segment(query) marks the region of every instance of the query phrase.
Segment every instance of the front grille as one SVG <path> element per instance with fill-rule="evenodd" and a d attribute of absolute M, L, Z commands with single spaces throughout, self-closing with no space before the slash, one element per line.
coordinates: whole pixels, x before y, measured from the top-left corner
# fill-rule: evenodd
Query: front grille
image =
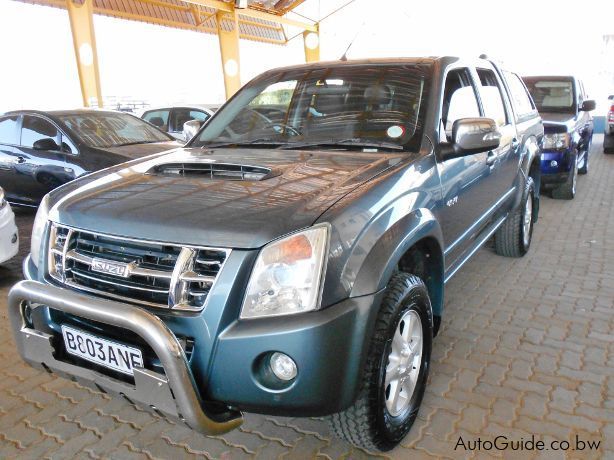
<path fill-rule="evenodd" d="M 102 296 L 149 306 L 195 311 L 203 309 L 209 293 L 230 251 L 225 249 L 184 246 L 110 236 L 52 224 L 50 234 L 48 272 L 52 279 L 68 287 Z"/>

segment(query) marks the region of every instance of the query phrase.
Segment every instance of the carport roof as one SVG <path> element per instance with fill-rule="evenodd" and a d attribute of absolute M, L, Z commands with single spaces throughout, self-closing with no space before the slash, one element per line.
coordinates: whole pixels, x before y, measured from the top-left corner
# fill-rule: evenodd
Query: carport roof
<path fill-rule="evenodd" d="M 206 33 L 217 34 L 216 12 L 233 12 L 234 0 L 93 0 L 93 8 L 94 14 L 102 15 Z M 286 36 L 283 24 L 293 26 L 293 21 L 282 17 L 305 1 L 303 0 L 248 0 L 248 9 L 236 9 L 238 17 L 240 34 L 241 38 L 250 40 L 282 44 L 286 42 Z M 66 0 L 16 0 L 26 3 L 56 7 L 67 9 Z M 232 19 L 228 17 L 228 21 L 222 20 L 221 29 L 226 30 L 232 30 Z M 71 0 L 80 5 L 84 0 Z"/>

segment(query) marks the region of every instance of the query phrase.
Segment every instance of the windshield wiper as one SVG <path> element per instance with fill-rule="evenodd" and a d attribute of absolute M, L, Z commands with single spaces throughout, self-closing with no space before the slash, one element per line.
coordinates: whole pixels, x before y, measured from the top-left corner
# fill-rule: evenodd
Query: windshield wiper
<path fill-rule="evenodd" d="M 205 144 L 201 146 L 201 149 L 212 148 L 226 147 L 237 146 L 271 146 L 278 147 L 286 144 L 285 143 L 268 138 L 259 138 L 254 140 L 242 141 L 234 141 L 211 143 Z"/>
<path fill-rule="evenodd" d="M 365 148 L 379 148 L 397 150 L 403 150 L 403 146 L 392 143 L 372 141 L 366 141 L 359 138 L 350 138 L 346 139 L 330 139 L 326 140 L 289 143 L 279 148 L 286 149 L 300 149 L 312 147 L 341 146 Z"/>
<path fill-rule="evenodd" d="M 134 145 L 141 144 L 145 144 L 161 142 L 167 142 L 165 141 L 152 140 L 150 141 L 133 141 L 121 144 L 117 144 L 110 147 L 120 147 Z"/>

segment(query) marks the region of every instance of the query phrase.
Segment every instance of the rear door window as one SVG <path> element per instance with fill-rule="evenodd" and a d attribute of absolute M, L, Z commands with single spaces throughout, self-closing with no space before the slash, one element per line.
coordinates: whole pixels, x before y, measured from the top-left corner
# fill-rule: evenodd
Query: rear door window
<path fill-rule="evenodd" d="M 167 131 L 170 112 L 170 109 L 160 109 L 162 110 L 157 110 L 145 112 L 142 118 L 157 127 L 165 131 Z"/>
<path fill-rule="evenodd" d="M 25 115 L 23 121 L 21 133 L 21 145 L 27 147 L 32 147 L 36 141 L 47 138 L 53 139 L 58 144 L 58 137 L 59 133 L 57 128 L 52 123 L 45 119 L 37 116 L 33 116 Z"/>
<path fill-rule="evenodd" d="M 535 109 L 535 106 L 525 86 L 518 75 L 505 71 L 505 76 L 509 87 L 511 99 L 517 115 L 517 119 L 520 119 L 532 114 Z"/>
<path fill-rule="evenodd" d="M 183 131 L 183 126 L 185 122 L 192 120 L 197 120 L 202 123 L 208 119 L 209 115 L 202 111 L 193 109 L 185 108 L 177 108 L 173 110 L 173 115 L 171 118 L 171 122 L 169 131 L 175 132 L 179 132 Z"/>
<path fill-rule="evenodd" d="M 15 145 L 19 144 L 18 137 L 18 131 L 17 126 L 19 117 L 15 115 L 16 116 L 0 117 L 0 144 Z"/>
<path fill-rule="evenodd" d="M 497 124 L 497 126 L 501 127 L 510 123 L 510 118 L 506 110 L 506 105 L 503 97 L 503 93 L 499 82 L 494 72 L 488 69 L 476 69 L 480 80 L 480 95 L 485 117 L 492 118 Z"/>

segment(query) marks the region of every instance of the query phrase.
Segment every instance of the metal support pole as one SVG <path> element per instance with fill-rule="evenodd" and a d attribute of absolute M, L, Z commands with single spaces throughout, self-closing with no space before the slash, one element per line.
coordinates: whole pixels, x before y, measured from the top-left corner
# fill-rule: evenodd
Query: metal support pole
<path fill-rule="evenodd" d="M 239 38 L 239 25 L 237 13 L 235 12 L 229 14 L 219 11 L 216 14 L 217 27 L 224 78 L 226 97 L 228 99 L 241 88 L 240 67 Z"/>
<path fill-rule="evenodd" d="M 319 28 L 319 24 L 316 24 L 316 31 L 311 31 L 305 30 L 303 33 L 304 47 L 305 55 L 305 59 L 307 63 L 316 62 L 320 60 L 320 43 Z"/>
<path fill-rule="evenodd" d="M 75 4 L 72 0 L 66 0 L 68 10 L 79 77 L 83 101 L 84 106 L 88 107 L 95 106 L 102 107 L 102 97 L 96 44 L 94 31 L 93 18 L 93 0 L 84 0 L 83 4 L 79 5 Z"/>

